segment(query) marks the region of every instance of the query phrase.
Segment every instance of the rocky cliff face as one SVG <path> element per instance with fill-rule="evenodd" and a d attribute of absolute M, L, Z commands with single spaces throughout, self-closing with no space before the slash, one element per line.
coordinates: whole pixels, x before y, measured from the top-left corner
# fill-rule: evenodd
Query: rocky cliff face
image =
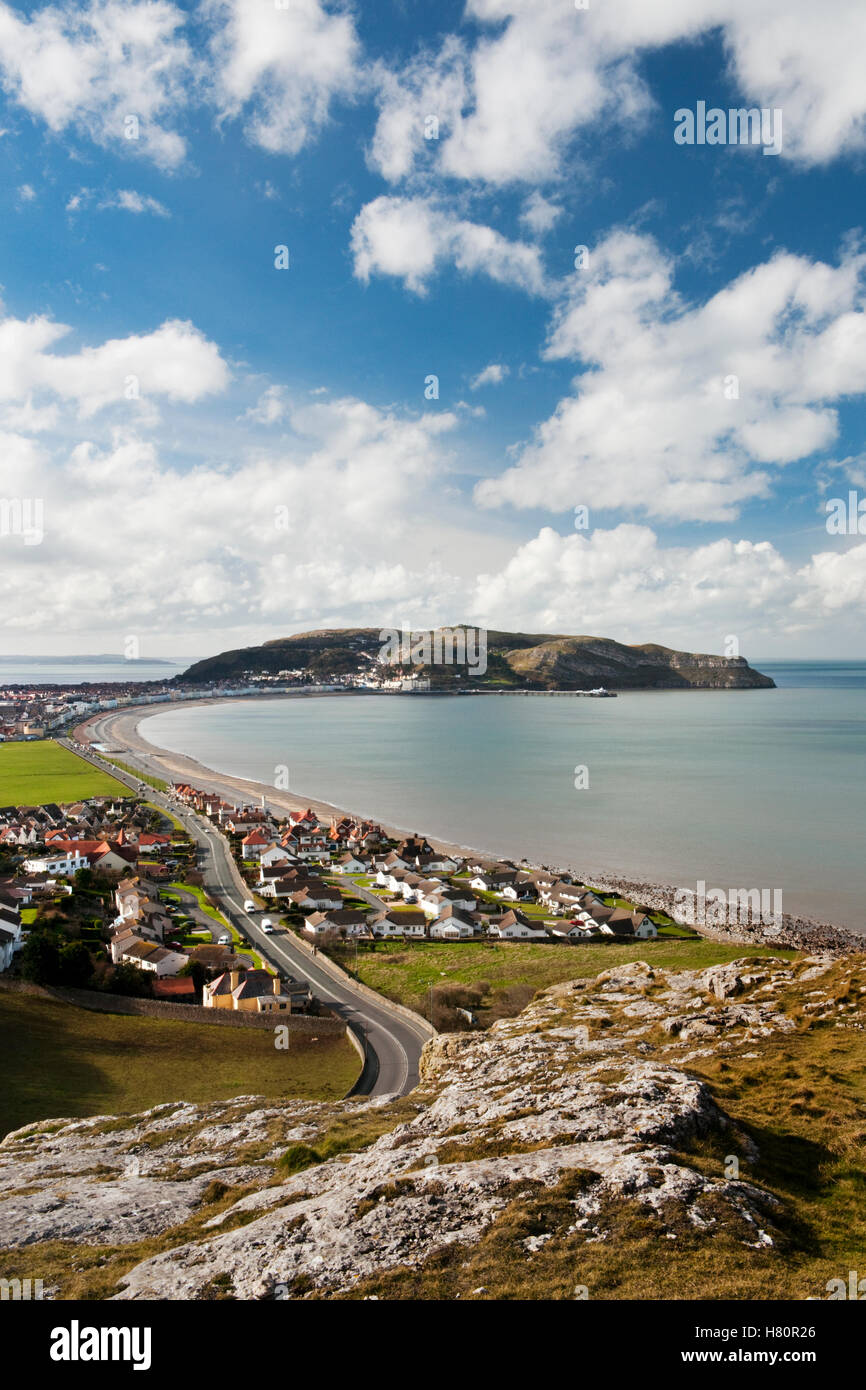
<path fill-rule="evenodd" d="M 505 658 L 513 670 L 528 680 L 539 681 L 553 688 L 585 688 L 602 684 L 610 689 L 708 688 L 741 689 L 774 687 L 772 679 L 752 669 L 744 659 L 683 652 L 654 645 L 628 646 L 605 639 L 586 637 L 567 637 L 548 640 L 532 647 L 508 651 Z"/>
<path fill-rule="evenodd" d="M 518 1018 L 499 1022 L 485 1034 L 442 1035 L 425 1050 L 421 1087 L 407 1100 L 277 1105 L 249 1095 L 211 1106 L 163 1105 L 137 1116 L 44 1122 L 8 1136 L 0 1146 L 0 1246 L 8 1272 L 56 1272 L 46 1296 L 153 1299 L 448 1296 L 617 1296 L 596 1269 L 598 1254 L 633 1239 L 643 1258 L 688 1259 L 685 1278 L 695 1279 L 703 1243 L 717 1241 L 709 1266 L 728 1250 L 736 1270 L 772 1257 L 777 1275 L 792 1238 L 786 1200 L 749 1172 L 760 1158 L 760 1141 L 732 1119 L 696 1071 L 703 1059 L 726 1056 L 726 1071 L 815 1025 L 863 1041 L 866 970 L 862 959 L 737 960 L 705 971 L 659 972 L 640 961 L 545 991 Z"/>

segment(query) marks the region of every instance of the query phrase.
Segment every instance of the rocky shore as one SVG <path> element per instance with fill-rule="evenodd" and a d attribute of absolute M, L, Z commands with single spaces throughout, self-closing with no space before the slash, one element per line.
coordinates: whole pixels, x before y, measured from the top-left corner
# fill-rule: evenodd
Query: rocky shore
<path fill-rule="evenodd" d="M 733 915 L 729 909 L 726 921 L 710 923 L 699 920 L 697 912 L 684 910 L 677 900 L 682 890 L 677 887 L 606 876 L 595 876 L 582 871 L 577 876 L 608 893 L 614 893 L 647 909 L 664 912 L 674 920 L 693 928 L 711 939 L 731 943 L 784 947 L 815 952 L 831 952 L 837 954 L 866 951 L 866 938 L 846 928 L 782 913 L 780 923 L 762 921 L 759 914 L 739 910 Z"/>

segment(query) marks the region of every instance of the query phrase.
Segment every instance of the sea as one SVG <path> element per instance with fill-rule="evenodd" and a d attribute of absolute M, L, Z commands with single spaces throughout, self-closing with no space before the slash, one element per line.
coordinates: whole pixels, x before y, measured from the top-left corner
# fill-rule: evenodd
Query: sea
<path fill-rule="evenodd" d="M 752 661 L 753 666 L 776 679 L 776 690 L 632 692 L 610 699 L 525 696 L 332 696 L 254 701 L 163 711 L 143 722 L 140 732 L 157 745 L 187 754 L 216 770 L 288 789 L 400 827 L 489 853 L 572 870 L 585 877 L 606 874 L 691 888 L 781 891 L 783 910 L 866 932 L 866 662 Z"/>
<path fill-rule="evenodd" d="M 90 658 L 69 658 L 45 656 L 0 656 L 0 688 L 15 684 L 66 684 L 85 682 L 98 684 L 113 682 L 165 681 L 182 672 L 190 663 L 139 660 L 133 661 L 110 657 Z"/>

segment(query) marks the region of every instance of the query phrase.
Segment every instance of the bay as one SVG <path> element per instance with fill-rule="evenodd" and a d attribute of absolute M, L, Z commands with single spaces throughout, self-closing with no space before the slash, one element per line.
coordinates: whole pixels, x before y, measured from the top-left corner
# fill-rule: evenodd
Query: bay
<path fill-rule="evenodd" d="M 709 887 L 782 890 L 784 910 L 866 931 L 866 869 L 862 839 L 866 821 L 866 662 L 753 662 L 780 685 L 777 690 L 633 692 L 608 700 L 533 696 L 423 697 L 361 696 L 251 701 L 161 712 L 143 722 L 141 733 L 155 744 L 188 754 L 213 769 L 274 785 L 280 767 L 288 767 L 289 789 L 412 830 L 509 857 L 693 888 L 702 879 Z M 585 768 L 588 787 L 575 787 L 579 768 Z"/>

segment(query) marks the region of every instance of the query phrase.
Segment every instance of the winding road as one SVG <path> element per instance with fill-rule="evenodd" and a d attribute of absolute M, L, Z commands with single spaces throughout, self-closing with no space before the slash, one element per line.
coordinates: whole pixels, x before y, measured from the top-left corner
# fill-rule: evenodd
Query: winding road
<path fill-rule="evenodd" d="M 292 940 L 291 933 L 264 935 L 255 917 L 244 912 L 243 904 L 249 893 L 232 856 L 227 840 L 210 822 L 174 798 L 146 785 L 147 800 L 179 818 L 196 844 L 204 889 L 230 922 L 254 943 L 259 954 L 281 973 L 308 981 L 317 998 L 346 1022 L 364 1042 L 365 1063 L 352 1094 L 376 1096 L 406 1094 L 417 1085 L 420 1054 L 432 1031 L 420 1018 L 417 1023 L 397 1011 L 383 998 L 373 999 L 319 961 Z M 162 766 L 151 766 L 151 756 L 127 746 L 122 723 L 138 712 L 127 708 L 89 720 L 88 730 L 93 741 L 105 744 L 126 764 L 151 775 L 171 777 Z M 59 742 L 139 793 L 139 781 L 75 741 L 59 738 Z M 203 790 L 214 791 L 237 804 L 237 790 L 214 775 L 201 779 Z"/>

